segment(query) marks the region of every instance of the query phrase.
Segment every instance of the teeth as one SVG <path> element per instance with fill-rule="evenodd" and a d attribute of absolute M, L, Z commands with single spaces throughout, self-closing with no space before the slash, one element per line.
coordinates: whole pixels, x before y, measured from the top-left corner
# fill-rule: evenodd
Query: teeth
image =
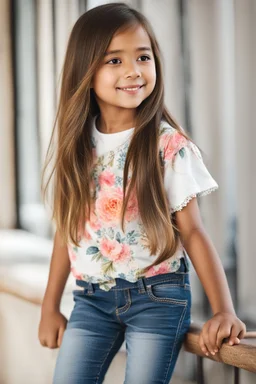
<path fill-rule="evenodd" d="M 122 90 L 127 90 L 130 91 L 137 90 L 141 87 L 136 87 L 138 88 L 122 88 Z"/>

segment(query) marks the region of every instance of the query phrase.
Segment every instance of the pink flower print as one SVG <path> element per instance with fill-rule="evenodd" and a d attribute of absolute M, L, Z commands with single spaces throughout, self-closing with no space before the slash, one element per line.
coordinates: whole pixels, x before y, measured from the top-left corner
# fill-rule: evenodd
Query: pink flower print
<path fill-rule="evenodd" d="M 78 228 L 78 240 L 80 243 L 81 239 L 91 240 L 91 237 L 87 230 L 86 231 L 85 225 L 83 225 L 80 221 L 80 224 Z"/>
<path fill-rule="evenodd" d="M 83 275 L 79 273 L 75 270 L 74 266 L 70 266 L 72 267 L 70 268 L 73 275 L 76 279 L 81 280 L 83 279 Z"/>
<path fill-rule="evenodd" d="M 103 221 L 105 223 L 107 223 L 111 225 L 111 223 L 116 223 L 120 217 L 121 209 L 122 208 L 123 192 L 121 188 L 119 187 L 120 188 L 110 189 L 106 190 L 106 189 L 100 191 L 96 203 L 96 209 L 99 219 Z"/>
<path fill-rule="evenodd" d="M 166 262 L 162 262 L 160 265 L 160 266 L 157 271 L 157 274 L 162 274 L 169 273 L 170 271 L 170 267 L 168 263 Z"/>
<path fill-rule="evenodd" d="M 136 219 L 135 218 L 138 216 L 139 211 L 138 207 L 138 203 L 137 198 L 135 192 L 132 192 L 129 199 L 125 215 L 126 220 L 129 222 Z"/>
<path fill-rule="evenodd" d="M 108 170 L 106 170 L 102 172 L 99 177 L 99 183 L 102 189 L 105 186 L 112 187 L 114 185 L 115 181 L 115 175 L 111 172 Z"/>
<path fill-rule="evenodd" d="M 149 277 L 161 274 L 168 273 L 170 272 L 170 268 L 167 262 L 163 262 L 159 264 L 159 265 L 151 267 L 147 272 L 146 275 L 146 277 Z"/>
<path fill-rule="evenodd" d="M 163 134 L 160 138 L 160 145 L 164 150 L 164 159 L 167 160 L 172 160 L 176 153 L 182 148 L 187 145 L 188 141 L 184 136 L 177 131 L 178 132 L 176 132 L 170 136 L 170 134 Z"/>
<path fill-rule="evenodd" d="M 104 238 L 101 241 L 100 246 L 100 250 L 102 254 L 102 255 L 106 257 L 114 262 L 120 262 L 124 261 L 128 258 L 130 257 L 130 249 L 128 245 L 119 243 L 117 240 L 112 240 Z"/>
<path fill-rule="evenodd" d="M 128 244 L 122 244 L 122 251 L 118 260 L 119 261 L 123 261 L 130 258 L 131 254 L 131 252 L 130 248 Z"/>
<path fill-rule="evenodd" d="M 93 231 L 98 231 L 101 227 L 100 222 L 99 224 L 98 218 L 94 211 L 91 211 L 90 220 L 89 219 L 89 224 Z"/>
<path fill-rule="evenodd" d="M 116 224 L 121 217 L 121 212 L 123 200 L 123 189 L 119 187 L 117 188 L 105 189 L 100 191 L 98 198 L 96 202 L 96 208 L 97 214 L 100 220 L 107 224 L 111 225 L 112 224 Z M 134 220 L 138 213 L 138 208 L 137 199 L 133 193 L 129 200 L 129 202 L 126 211 L 125 218 L 128 222 Z"/>
<path fill-rule="evenodd" d="M 104 238 L 101 241 L 100 246 L 100 250 L 103 256 L 114 260 L 114 259 L 119 257 L 117 256 L 121 253 L 122 249 L 122 245 L 116 240 L 111 240 Z"/>
<path fill-rule="evenodd" d="M 97 231 L 101 228 L 100 221 L 99 223 L 98 218 L 95 212 L 95 202 L 94 199 L 91 203 L 90 210 L 90 216 L 87 220 L 87 221 L 85 222 L 89 224 L 91 229 L 96 232 Z M 91 240 L 91 236 L 86 228 L 86 225 L 84 225 L 83 230 L 83 237 L 88 240 Z"/>

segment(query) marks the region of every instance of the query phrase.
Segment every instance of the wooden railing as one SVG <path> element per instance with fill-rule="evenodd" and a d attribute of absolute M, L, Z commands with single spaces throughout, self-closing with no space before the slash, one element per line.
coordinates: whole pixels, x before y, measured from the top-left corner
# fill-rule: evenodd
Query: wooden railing
<path fill-rule="evenodd" d="M 220 362 L 234 367 L 234 384 L 239 384 L 239 378 L 240 368 L 251 372 L 256 373 L 256 332 L 246 332 L 245 338 L 242 339 L 238 345 L 229 346 L 225 341 L 217 354 L 213 355 L 206 356 L 202 351 L 199 345 L 199 335 L 201 331 L 203 324 L 194 323 L 190 325 L 190 329 L 186 336 L 184 343 L 184 347 L 185 351 L 195 354 L 197 357 L 197 384 L 204 384 L 203 358 L 207 358 L 217 362 Z M 256 376 L 255 381 L 256 383 Z"/>
<path fill-rule="evenodd" d="M 204 376 L 203 367 L 204 357 L 214 361 L 223 363 L 234 367 L 234 384 L 239 384 L 239 370 L 243 369 L 251 372 L 256 373 L 256 332 L 247 332 L 244 338 L 240 341 L 239 345 L 231 346 L 223 342 L 220 351 L 213 356 L 212 355 L 206 356 L 202 351 L 199 345 L 199 335 L 202 329 L 203 323 L 196 322 L 191 324 L 190 329 L 186 336 L 184 343 L 184 347 L 185 351 L 195 354 L 197 359 L 197 384 L 204 384 Z M 5 278 L 4 279 L 2 274 L 0 281 L 0 291 L 10 294 L 22 299 L 38 305 L 41 305 L 45 287 L 42 283 L 37 285 L 33 281 L 33 287 L 25 278 L 21 279 L 19 274 L 17 274 L 19 278 L 13 273 L 11 273 L 12 268 L 8 267 L 8 273 L 4 274 Z M 18 268 L 13 267 L 15 271 Z"/>

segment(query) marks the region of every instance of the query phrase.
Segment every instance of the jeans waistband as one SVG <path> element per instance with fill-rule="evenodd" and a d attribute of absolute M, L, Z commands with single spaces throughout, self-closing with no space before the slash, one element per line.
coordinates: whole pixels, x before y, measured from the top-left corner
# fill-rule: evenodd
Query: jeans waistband
<path fill-rule="evenodd" d="M 144 277 L 139 278 L 136 282 L 130 282 L 124 279 L 119 278 L 115 278 L 116 285 L 110 289 L 113 290 L 119 290 L 133 288 L 137 288 L 141 291 L 144 291 L 146 286 L 150 286 L 152 284 L 156 284 L 156 283 L 173 281 L 181 284 L 185 284 L 187 277 L 189 273 L 189 267 L 188 262 L 185 256 L 180 259 L 181 263 L 180 264 L 180 268 L 175 272 L 171 272 L 169 273 L 156 275 L 148 278 Z M 100 289 L 100 283 L 94 283 L 88 282 L 81 280 L 76 280 L 76 284 L 81 287 L 86 288 L 92 293 L 95 289 Z"/>

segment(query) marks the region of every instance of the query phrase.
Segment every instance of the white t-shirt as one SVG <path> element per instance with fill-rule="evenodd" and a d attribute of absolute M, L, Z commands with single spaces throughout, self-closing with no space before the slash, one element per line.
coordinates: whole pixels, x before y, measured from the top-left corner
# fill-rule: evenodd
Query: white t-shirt
<path fill-rule="evenodd" d="M 141 276 L 141 270 L 152 263 L 159 255 L 150 255 L 147 237 L 140 216 L 136 196 L 132 196 L 128 205 L 125 217 L 125 233 L 121 230 L 120 218 L 123 190 L 123 171 L 128 147 L 134 128 L 129 129 L 121 132 L 108 134 L 99 132 L 96 127 L 94 119 L 92 130 L 92 141 L 95 161 L 92 174 L 93 182 L 91 192 L 94 197 L 94 202 L 90 221 L 85 224 L 79 240 L 79 248 L 69 243 L 68 247 L 71 264 L 71 270 L 75 278 L 94 283 L 99 283 L 102 289 L 108 290 L 115 285 L 115 278 L 122 278 L 134 283 Z M 160 145 L 159 150 L 161 154 L 165 168 L 164 183 L 169 204 L 170 214 L 185 207 L 193 197 L 205 195 L 217 189 L 218 185 L 207 170 L 198 148 L 167 123 L 162 121 L 159 129 L 160 139 Z M 180 265 L 180 258 L 184 256 L 185 251 L 181 243 L 173 256 L 156 266 L 150 268 L 145 277 L 178 271 Z"/>

